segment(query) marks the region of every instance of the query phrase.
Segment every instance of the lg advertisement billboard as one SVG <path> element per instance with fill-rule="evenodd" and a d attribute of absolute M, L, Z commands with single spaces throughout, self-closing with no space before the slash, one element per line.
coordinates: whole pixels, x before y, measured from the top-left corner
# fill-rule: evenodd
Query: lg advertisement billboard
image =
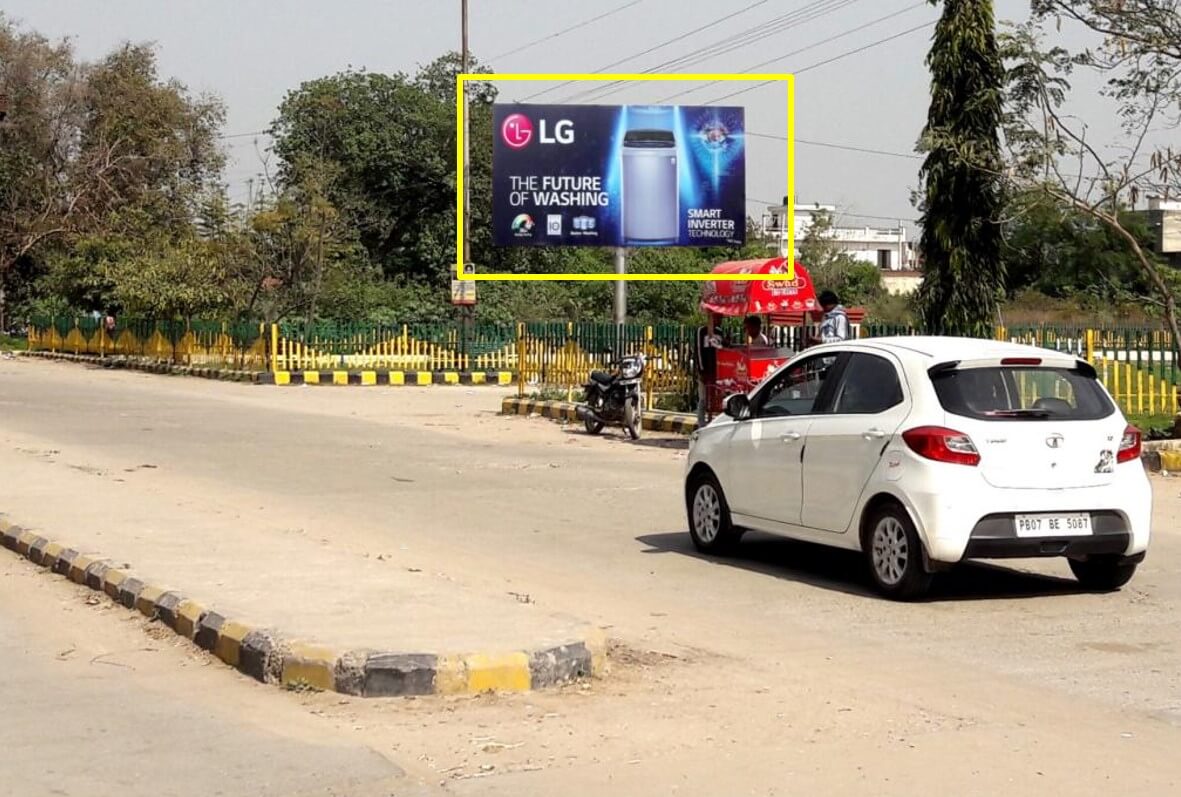
<path fill-rule="evenodd" d="M 496 104 L 493 110 L 493 205 L 494 243 L 505 246 L 701 246 L 742 245 L 745 235 L 745 152 L 743 108 L 731 107 L 551 105 Z"/>

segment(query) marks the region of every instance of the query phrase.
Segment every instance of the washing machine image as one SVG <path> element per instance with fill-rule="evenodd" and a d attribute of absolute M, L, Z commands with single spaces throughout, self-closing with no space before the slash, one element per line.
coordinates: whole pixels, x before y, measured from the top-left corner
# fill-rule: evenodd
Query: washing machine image
<path fill-rule="evenodd" d="M 671 130 L 634 129 L 626 132 L 621 146 L 623 231 L 624 245 L 649 245 L 675 242 L 679 237 L 679 174 L 675 136 Z"/>

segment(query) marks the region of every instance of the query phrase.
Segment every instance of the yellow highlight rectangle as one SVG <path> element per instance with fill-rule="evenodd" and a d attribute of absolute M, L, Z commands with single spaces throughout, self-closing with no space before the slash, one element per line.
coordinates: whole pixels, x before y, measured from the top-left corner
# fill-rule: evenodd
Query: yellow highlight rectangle
<path fill-rule="evenodd" d="M 785 279 L 783 274 L 703 274 L 601 273 L 579 274 L 551 273 L 529 274 L 465 274 L 463 266 L 464 194 L 464 99 L 466 81 L 498 82 L 503 81 L 521 82 L 530 81 L 606 82 L 641 81 L 784 82 L 787 90 L 787 190 L 786 194 L 788 271 L 785 278 L 794 280 L 795 248 L 794 213 L 795 117 L 795 92 L 794 75 L 790 73 L 754 73 L 750 74 L 712 73 L 604 73 L 521 73 L 501 74 L 469 73 L 457 75 L 456 107 L 457 111 L 457 134 L 456 149 L 457 165 L 456 200 L 457 204 L 456 275 L 459 280 L 492 281 L 500 280 L 525 281 L 641 281 L 764 281 Z"/>
<path fill-rule="evenodd" d="M 277 371 L 275 374 L 275 385 L 281 386 L 290 385 L 291 381 L 291 374 L 287 371 Z"/>
<path fill-rule="evenodd" d="M 479 384 L 484 384 L 486 381 L 486 374 L 482 372 L 474 372 L 471 374 L 472 384 L 476 385 Z"/>
<path fill-rule="evenodd" d="M 498 373 L 498 385 L 508 385 L 512 383 L 513 376 L 511 372 L 502 371 Z"/>
<path fill-rule="evenodd" d="M 432 372 L 426 371 L 418 371 L 416 374 L 416 384 L 420 386 L 427 386 L 433 384 L 433 376 Z"/>
<path fill-rule="evenodd" d="M 363 371 L 361 374 L 361 384 L 365 386 L 377 384 L 377 379 L 376 372 L 372 371 Z"/>
<path fill-rule="evenodd" d="M 320 383 L 320 373 L 317 371 L 305 371 L 303 376 L 305 384 L 311 385 Z"/>
<path fill-rule="evenodd" d="M 405 385 L 405 373 L 401 371 L 391 371 L 389 374 L 389 381 L 391 385 Z"/>
<path fill-rule="evenodd" d="M 456 372 L 444 372 L 444 382 L 447 384 L 459 384 L 459 374 Z"/>
<path fill-rule="evenodd" d="M 333 371 L 333 385 L 348 385 L 348 371 Z"/>

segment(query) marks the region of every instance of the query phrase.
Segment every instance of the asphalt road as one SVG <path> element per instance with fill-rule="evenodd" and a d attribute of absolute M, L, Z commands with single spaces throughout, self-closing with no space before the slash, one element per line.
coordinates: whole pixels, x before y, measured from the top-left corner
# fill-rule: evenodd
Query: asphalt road
<path fill-rule="evenodd" d="M 733 559 L 713 561 L 692 553 L 679 496 L 683 442 L 657 436 L 634 445 L 613 437 L 594 439 L 545 420 L 496 417 L 500 392 L 493 389 L 273 389 L 88 370 L 59 364 L 1 362 L 0 367 L 0 456 L 16 458 L 56 451 L 64 474 L 92 463 L 153 463 L 162 481 L 144 481 L 144 496 L 183 481 L 186 512 L 228 513 L 330 532 L 339 545 L 360 550 L 407 550 L 417 566 L 443 572 L 467 588 L 527 595 L 531 604 L 605 624 L 621 641 L 612 678 L 582 689 L 515 697 L 336 704 L 330 696 L 272 694 L 266 699 L 324 720 L 331 736 L 390 753 L 414 776 L 466 793 L 513 794 L 598 790 L 604 793 L 796 793 L 808 789 L 909 794 L 917 787 L 954 789 L 959 793 L 1043 793 L 1048 783 L 1086 793 L 1105 786 L 1131 795 L 1176 792 L 1181 766 L 1172 752 L 1181 741 L 1181 535 L 1176 531 L 1181 481 L 1156 479 L 1155 538 L 1147 561 L 1128 588 L 1111 596 L 1080 593 L 1062 562 L 1044 562 L 1020 569 L 968 564 L 941 578 L 931 601 L 901 606 L 871 597 L 855 555 L 756 536 Z M 0 487 L 0 507 L 37 514 L 39 507 L 11 482 Z M 91 489 L 70 499 L 83 508 L 105 489 L 96 474 Z M 121 510 L 106 505 L 100 523 L 121 523 Z M 64 676 L 38 670 L 48 690 Z"/>
<path fill-rule="evenodd" d="M 199 652 L 106 601 L 86 603 L 91 594 L 5 552 L 0 561 L 0 707 L 0 795 L 15 797 L 117 795 L 132 797 L 208 797 L 218 795 L 377 797 L 434 794 L 382 753 L 362 743 L 325 734 L 316 717 L 276 700 L 271 690 L 228 673 Z"/>

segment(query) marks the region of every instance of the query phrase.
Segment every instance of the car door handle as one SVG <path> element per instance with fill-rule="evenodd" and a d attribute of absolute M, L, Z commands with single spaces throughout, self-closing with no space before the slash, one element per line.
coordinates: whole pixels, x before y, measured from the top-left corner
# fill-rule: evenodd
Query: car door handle
<path fill-rule="evenodd" d="M 863 436 L 866 440 L 879 439 L 883 438 L 885 436 L 885 432 L 875 427 L 864 432 Z"/>
<path fill-rule="evenodd" d="M 798 432 L 788 432 L 780 435 L 780 440 L 785 443 L 795 442 L 799 440 L 802 435 Z"/>

